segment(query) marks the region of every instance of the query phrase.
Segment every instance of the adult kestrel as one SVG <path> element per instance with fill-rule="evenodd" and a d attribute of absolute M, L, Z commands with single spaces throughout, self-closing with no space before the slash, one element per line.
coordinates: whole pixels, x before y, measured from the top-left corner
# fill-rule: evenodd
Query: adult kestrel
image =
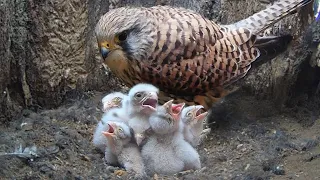
<path fill-rule="evenodd" d="M 171 99 L 179 102 L 183 101 L 188 105 L 201 104 L 207 110 L 220 98 L 228 94 L 226 86 L 245 76 L 254 61 L 260 56 L 259 48 L 263 48 L 263 44 L 268 44 L 268 38 L 256 36 L 264 29 L 300 7 L 307 4 L 312 0 L 284 0 L 274 4 L 267 9 L 253 15 L 248 18 L 233 25 L 219 25 L 197 13 L 187 9 L 165 6 L 156 6 L 148 8 L 142 7 L 124 7 L 111 10 L 101 17 L 95 30 L 98 43 L 104 62 L 117 77 L 130 87 L 142 82 L 153 84 L 160 89 L 159 99 L 160 104 Z M 271 36 L 270 41 L 275 40 Z"/>

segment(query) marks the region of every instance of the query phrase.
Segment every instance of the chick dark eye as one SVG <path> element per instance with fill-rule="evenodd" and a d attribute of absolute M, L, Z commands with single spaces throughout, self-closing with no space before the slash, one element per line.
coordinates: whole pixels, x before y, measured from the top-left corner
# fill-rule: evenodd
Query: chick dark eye
<path fill-rule="evenodd" d="M 136 95 L 135 96 L 139 98 L 143 95 L 140 93 L 136 93 Z"/>
<path fill-rule="evenodd" d="M 120 33 L 118 36 L 119 41 L 121 42 L 126 40 L 127 38 L 127 32 L 123 31 L 125 32 Z"/>

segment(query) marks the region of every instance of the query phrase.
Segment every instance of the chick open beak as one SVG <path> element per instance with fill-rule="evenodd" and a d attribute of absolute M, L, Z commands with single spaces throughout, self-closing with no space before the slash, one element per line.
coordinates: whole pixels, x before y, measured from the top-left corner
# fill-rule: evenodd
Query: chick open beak
<path fill-rule="evenodd" d="M 109 123 L 107 124 L 108 126 L 108 130 L 106 131 L 102 131 L 102 134 L 106 136 L 108 138 L 106 139 L 110 139 L 109 140 L 113 138 L 113 136 L 115 136 L 114 132 L 115 133 L 114 127 Z"/>
<path fill-rule="evenodd" d="M 147 97 L 143 99 L 142 104 L 143 107 L 147 107 L 150 108 L 150 109 L 155 111 L 157 107 L 158 101 L 158 96 L 156 92 L 150 92 Z"/>
<path fill-rule="evenodd" d="M 170 100 L 163 104 L 164 107 L 168 109 L 172 107 L 173 102 L 173 98 L 172 100 Z"/>
<path fill-rule="evenodd" d="M 205 117 L 206 119 L 206 117 L 208 113 L 209 112 L 205 112 L 201 113 L 202 110 L 200 109 L 205 108 L 201 105 L 197 105 L 195 108 L 195 117 L 196 121 L 200 121 L 204 119 Z"/>
<path fill-rule="evenodd" d="M 183 107 L 184 109 L 185 103 L 173 104 L 173 100 L 170 100 L 163 104 L 164 107 L 168 109 L 170 114 L 176 121 L 180 119 L 180 117 Z"/>
<path fill-rule="evenodd" d="M 183 108 L 184 108 L 185 104 L 186 103 L 180 103 L 178 104 L 172 104 L 171 108 L 172 112 L 172 115 L 175 120 L 178 121 L 180 118 L 181 113 Z"/>

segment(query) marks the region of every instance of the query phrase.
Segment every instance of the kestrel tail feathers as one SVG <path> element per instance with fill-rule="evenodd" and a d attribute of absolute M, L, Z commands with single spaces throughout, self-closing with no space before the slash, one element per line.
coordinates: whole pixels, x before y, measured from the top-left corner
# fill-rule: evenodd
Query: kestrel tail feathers
<path fill-rule="evenodd" d="M 256 46 L 259 50 L 261 54 L 260 57 L 256 60 L 260 63 L 261 63 L 274 58 L 275 57 L 280 53 L 287 49 L 287 45 L 290 43 L 293 38 L 293 36 L 289 35 L 284 35 L 280 36 L 271 36 L 257 37 L 257 41 L 255 43 L 255 48 Z"/>
<path fill-rule="evenodd" d="M 228 25 L 223 25 L 225 31 L 228 31 L 242 27 L 251 30 L 253 34 L 258 34 L 262 32 L 272 25 L 288 15 L 296 11 L 297 9 L 302 7 L 314 0 L 281 0 L 283 1 L 276 2 L 272 5 L 266 9 L 252 15 L 247 18 L 232 24 Z"/>

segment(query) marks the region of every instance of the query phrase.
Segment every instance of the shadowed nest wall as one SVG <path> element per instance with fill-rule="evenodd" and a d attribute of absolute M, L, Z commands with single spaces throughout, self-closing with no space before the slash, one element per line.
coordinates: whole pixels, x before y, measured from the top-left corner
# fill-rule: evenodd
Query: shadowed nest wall
<path fill-rule="evenodd" d="M 9 0 L 0 0 L 0 55 L 1 59 L 0 64 L 1 71 L 0 82 L 1 122 L 11 118 L 23 108 L 32 107 L 50 108 L 59 106 L 70 94 L 81 94 L 88 91 L 94 90 L 106 92 L 124 87 L 113 76 L 104 69 L 102 65 L 93 31 L 94 27 L 100 16 L 107 12 L 111 8 L 129 5 L 139 6 L 168 5 L 185 7 L 194 10 L 215 21 L 224 24 L 235 22 L 265 8 L 270 1 L 246 0 L 209 1 L 201 0 L 157 0 L 153 1 L 145 0 L 111 0 L 107 1 L 97 0 L 88 1 L 84 0 L 62 0 L 52 1 L 42 0 L 38 1 L 30 0 L 13 1 Z M 302 35 L 311 22 L 312 5 L 306 7 L 299 13 L 286 18 L 269 30 L 269 34 L 278 34 L 289 33 L 294 35 L 294 40 L 287 51 L 283 53 L 273 60 L 251 70 L 247 77 L 238 83 L 259 97 L 273 98 L 282 103 L 286 101 L 291 87 L 295 83 L 300 70 L 300 65 L 304 62 L 311 63 L 316 69 L 318 55 L 312 55 L 311 43 L 315 38 L 311 33 L 311 37 L 303 42 Z M 319 28 L 311 32 L 319 34 Z"/>

